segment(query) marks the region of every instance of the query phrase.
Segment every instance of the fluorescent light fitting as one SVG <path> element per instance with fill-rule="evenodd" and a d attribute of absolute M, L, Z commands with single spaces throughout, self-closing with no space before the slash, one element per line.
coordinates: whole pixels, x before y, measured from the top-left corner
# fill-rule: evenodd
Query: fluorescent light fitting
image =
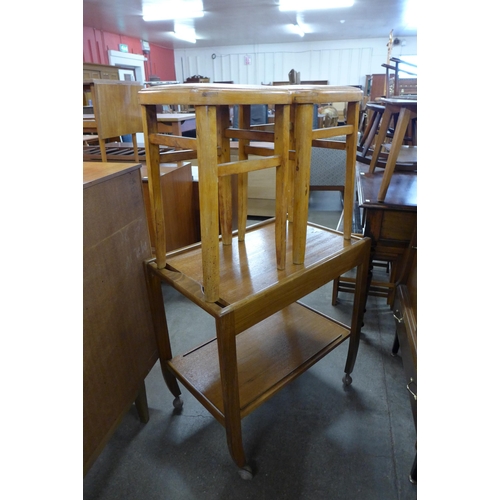
<path fill-rule="evenodd" d="M 300 0 L 280 0 L 279 7 L 279 11 L 300 11 L 313 10 L 328 9 L 346 7 L 350 7 L 354 4 L 354 0 L 306 0 L 308 1 Z"/>
<path fill-rule="evenodd" d="M 192 43 L 196 43 L 196 34 L 194 29 L 183 29 L 175 28 L 175 30 L 173 33 L 176 38 Z"/>
<path fill-rule="evenodd" d="M 202 0 L 161 0 L 160 2 L 150 3 L 145 3 L 143 6 L 143 21 L 154 21 L 178 19 L 187 19 L 203 17 L 204 15 Z"/>
<path fill-rule="evenodd" d="M 301 37 L 304 37 L 305 34 L 301 26 L 297 23 L 298 24 L 292 24 L 291 27 L 292 31 L 297 34 Z"/>
<path fill-rule="evenodd" d="M 416 2 L 413 0 L 409 0 L 406 4 L 406 9 L 404 15 L 404 19 L 406 24 L 404 28 L 411 29 L 417 29 L 417 11 Z"/>

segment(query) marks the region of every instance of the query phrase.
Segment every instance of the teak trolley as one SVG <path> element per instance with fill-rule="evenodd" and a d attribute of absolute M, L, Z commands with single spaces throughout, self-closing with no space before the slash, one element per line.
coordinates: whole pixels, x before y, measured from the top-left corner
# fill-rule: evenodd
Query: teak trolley
<path fill-rule="evenodd" d="M 242 439 L 241 420 L 345 340 L 350 339 L 343 383 L 349 384 L 357 353 L 365 300 L 370 244 L 369 239 L 351 236 L 357 129 L 361 90 L 349 87 L 315 86 L 247 86 L 216 84 L 178 84 L 140 90 L 139 99 L 142 103 L 150 195 L 155 220 L 156 258 L 145 263 L 163 376 L 174 397 L 174 406 L 181 407 L 179 380 L 225 428 L 230 453 L 243 478 L 251 478 L 253 474 L 245 456 Z M 164 224 L 159 176 L 159 146 L 196 151 L 199 171 L 201 242 L 170 253 L 165 252 Z M 343 234 L 307 222 L 311 145 L 331 147 L 332 142 L 321 138 L 346 135 L 346 157 L 345 221 Z M 215 318 L 216 338 L 182 355 L 173 356 L 169 336 L 161 288 L 162 281 L 167 283 Z M 357 268 L 357 280 L 350 328 L 299 303 L 299 299 L 353 268 Z M 276 217 L 246 229 L 246 192 L 248 171 L 276 167 Z M 195 106 L 197 139 L 159 134 L 156 105 L 177 104 Z M 347 103 L 347 123 L 342 127 L 312 130 L 314 104 L 336 101 Z M 250 125 L 251 104 L 267 104 L 275 109 L 274 131 L 264 131 Z M 238 230 L 232 232 L 231 178 L 238 175 Z M 239 161 L 230 162 L 230 139 L 239 139 Z M 239 128 L 230 128 L 230 106 L 239 106 Z M 252 148 L 249 141 L 269 142 L 269 148 Z M 249 153 L 261 156 L 248 161 Z"/>

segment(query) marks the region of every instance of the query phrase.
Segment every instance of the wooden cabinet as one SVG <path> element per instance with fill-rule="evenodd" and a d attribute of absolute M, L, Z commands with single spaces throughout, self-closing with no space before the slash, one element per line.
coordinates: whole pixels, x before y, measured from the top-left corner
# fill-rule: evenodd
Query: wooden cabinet
<path fill-rule="evenodd" d="M 102 79 L 115 80 L 119 80 L 119 76 L 118 67 L 114 66 L 89 63 L 83 63 L 83 80 Z"/>
<path fill-rule="evenodd" d="M 359 206 L 362 213 L 362 235 L 370 238 L 372 243 L 371 262 L 375 261 L 390 262 L 390 273 L 388 281 L 379 281 L 371 280 L 369 293 L 373 295 L 387 297 L 388 304 L 392 307 L 394 303 L 396 288 L 404 271 L 405 255 L 408 250 L 412 236 L 417 224 L 417 172 L 394 172 L 384 203 L 376 201 L 384 173 L 384 170 L 377 170 L 372 174 L 368 172 L 369 166 L 358 161 L 357 166 L 357 182 Z M 335 280 L 334 293 L 334 303 L 336 303 L 338 291 L 352 292 L 353 278 L 343 276 Z"/>
<path fill-rule="evenodd" d="M 166 251 L 171 251 L 200 241 L 200 218 L 197 198 L 198 192 L 193 181 L 190 161 L 181 163 L 165 165 L 160 167 L 160 183 L 162 191 L 163 207 L 165 224 Z M 154 248 L 154 231 L 151 210 L 147 172 L 147 168 L 143 166 L 141 170 L 144 198 L 148 220 L 149 230 L 151 237 L 151 244 Z"/>
<path fill-rule="evenodd" d="M 84 84 L 83 99 L 83 106 L 89 106 L 93 98 L 89 85 L 93 79 L 119 80 L 119 69 L 115 66 L 104 65 L 89 63 L 83 63 L 83 80 Z"/>
<path fill-rule="evenodd" d="M 144 379 L 158 359 L 158 354 L 148 298 L 143 262 L 151 256 L 151 252 L 139 165 L 131 163 L 83 163 L 83 400 L 83 451 L 84 473 L 88 471 L 124 415 L 135 401 L 142 421 L 147 421 L 148 417 L 144 386 Z"/>
<path fill-rule="evenodd" d="M 386 74 L 385 73 L 381 74 L 377 74 L 367 75 L 366 82 L 366 92 L 365 92 L 369 99 L 369 101 L 373 101 L 380 97 L 386 96 Z"/>
<path fill-rule="evenodd" d="M 396 354 L 399 348 L 402 357 L 408 393 L 412 411 L 415 427 L 417 427 L 417 237 L 415 231 L 406 257 L 405 268 L 401 282 L 397 288 L 396 298 L 394 306 L 394 316 L 396 323 L 396 338 L 392 354 Z M 416 456 L 410 475 L 410 481 L 416 482 Z"/>

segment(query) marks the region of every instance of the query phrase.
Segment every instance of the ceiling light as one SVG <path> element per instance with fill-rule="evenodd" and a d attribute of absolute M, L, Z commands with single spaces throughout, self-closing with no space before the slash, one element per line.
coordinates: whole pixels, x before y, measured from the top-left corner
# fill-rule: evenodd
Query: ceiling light
<path fill-rule="evenodd" d="M 186 19 L 202 17 L 204 16 L 202 0 L 161 0 L 157 2 L 153 2 L 152 0 L 146 0 L 143 6 L 143 21 L 153 21 L 179 19 Z"/>
<path fill-rule="evenodd" d="M 404 15 L 406 26 L 404 26 L 408 29 L 417 29 L 417 9 L 416 4 L 414 0 L 409 0 L 406 4 L 406 9 Z"/>
<path fill-rule="evenodd" d="M 194 27 L 192 25 L 193 23 L 188 21 L 183 22 L 179 22 L 175 21 L 174 24 L 174 31 L 173 33 L 176 38 L 192 43 L 196 43 L 196 35 Z"/>
<path fill-rule="evenodd" d="M 190 32 L 185 31 L 177 32 L 179 31 L 174 31 L 173 33 L 176 38 L 192 43 L 196 43 L 196 36 L 194 31 L 190 33 Z"/>
<path fill-rule="evenodd" d="M 350 7 L 354 4 L 354 0 L 306 0 L 308 1 L 300 0 L 280 0 L 279 9 L 281 11 L 299 11 L 312 10 L 327 9 L 345 7 Z"/>
<path fill-rule="evenodd" d="M 302 28 L 299 24 L 292 24 L 291 27 L 292 31 L 302 37 L 304 37 L 305 34 Z"/>

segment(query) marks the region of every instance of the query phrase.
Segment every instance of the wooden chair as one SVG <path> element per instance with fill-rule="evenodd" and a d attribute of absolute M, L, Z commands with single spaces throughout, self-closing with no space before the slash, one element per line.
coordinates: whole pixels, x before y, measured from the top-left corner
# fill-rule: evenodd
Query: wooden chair
<path fill-rule="evenodd" d="M 146 159 L 144 146 L 138 144 L 136 135 L 143 132 L 142 112 L 138 99 L 138 92 L 143 86 L 138 82 L 94 79 L 91 88 L 93 102 L 95 122 L 97 128 L 98 146 L 84 145 L 84 161 L 111 161 L 115 162 L 132 161 L 145 163 Z M 161 151 L 161 161 L 164 163 L 188 160 L 195 158 L 193 151 L 180 151 L 176 148 L 167 148 L 163 147 Z M 121 136 L 132 135 L 132 143 L 118 142 Z"/>
<path fill-rule="evenodd" d="M 128 148 L 128 151 L 120 151 L 121 155 L 127 155 L 131 161 L 139 162 L 139 152 L 137 142 L 137 133 L 142 132 L 142 121 L 141 108 L 138 101 L 138 91 L 142 88 L 142 84 L 138 82 L 101 80 L 95 79 L 93 83 L 93 104 L 99 142 L 101 161 L 108 161 L 108 153 L 106 147 L 107 140 L 126 135 L 132 135 L 132 148 Z M 117 159 L 116 155 L 109 161 Z"/>
<path fill-rule="evenodd" d="M 350 384 L 357 351 L 366 293 L 370 243 L 369 238 L 353 238 L 348 220 L 342 234 L 307 222 L 311 149 L 313 142 L 334 135 L 346 135 L 346 182 L 345 209 L 352 213 L 358 110 L 362 92 L 350 87 L 279 87 L 212 84 L 179 84 L 141 90 L 139 96 L 143 111 L 150 193 L 155 222 L 157 256 L 145 263 L 164 379 L 175 398 L 174 406 L 182 408 L 179 380 L 226 430 L 228 449 L 244 480 L 254 475 L 244 454 L 241 420 L 345 340 L 350 339 L 343 383 Z M 165 252 L 162 198 L 159 186 L 159 149 L 161 145 L 194 148 L 197 153 L 199 174 L 201 243 L 172 252 Z M 170 285 L 215 319 L 216 338 L 183 354 L 173 356 L 161 288 L 162 281 Z M 301 298 L 354 267 L 358 277 L 350 328 L 301 304 Z M 246 228 L 246 196 L 248 172 L 276 167 L 276 217 Z M 190 104 L 196 109 L 197 139 L 158 134 L 156 104 Z M 347 125 L 333 129 L 312 130 L 314 104 L 333 101 L 348 102 Z M 250 128 L 250 105 L 271 104 L 275 110 L 274 132 Z M 231 176 L 238 178 L 238 229 L 232 233 Z M 239 139 L 239 160 L 230 162 L 230 138 Z M 230 127 L 229 108 L 239 105 L 239 127 Z M 250 147 L 250 140 L 269 143 L 269 147 Z M 250 152 L 260 158 L 247 159 Z"/>

